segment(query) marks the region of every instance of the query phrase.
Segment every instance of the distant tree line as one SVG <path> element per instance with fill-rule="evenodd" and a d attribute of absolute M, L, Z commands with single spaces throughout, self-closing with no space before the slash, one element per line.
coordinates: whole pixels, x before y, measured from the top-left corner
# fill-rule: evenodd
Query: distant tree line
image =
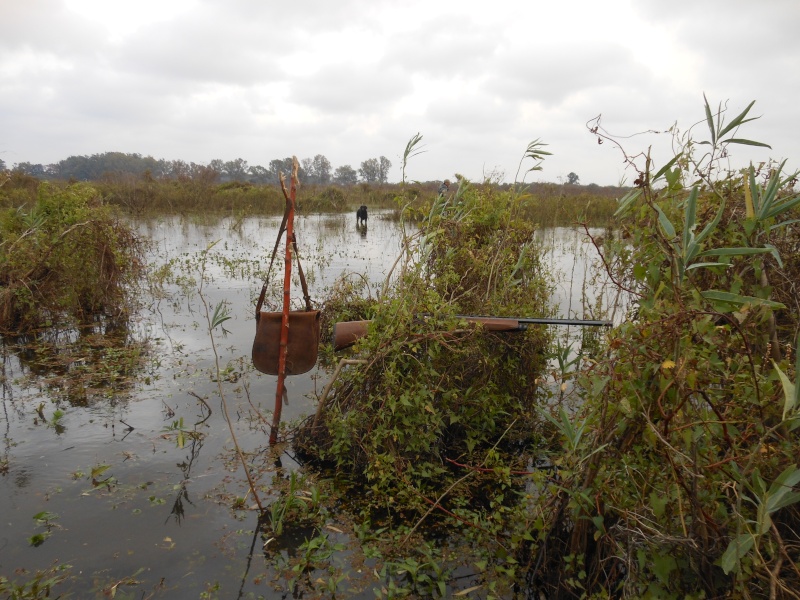
<path fill-rule="evenodd" d="M 99 180 L 110 175 L 129 174 L 140 176 L 147 174 L 153 178 L 166 179 L 214 181 L 226 182 L 237 181 L 264 184 L 279 184 L 279 173 L 290 174 L 292 167 L 292 157 L 271 160 L 266 167 L 259 165 L 248 165 L 247 161 L 241 158 L 229 161 L 214 159 L 207 165 L 184 161 L 159 159 L 135 153 L 107 152 L 88 156 L 72 156 L 53 164 L 46 165 L 23 162 L 14 164 L 11 170 L 38 178 L 83 181 Z M 327 184 L 352 185 L 360 182 L 373 183 L 387 183 L 392 163 L 384 156 L 363 160 L 358 171 L 350 165 L 344 165 L 333 168 L 330 162 L 324 155 L 319 154 L 311 158 L 305 158 L 300 161 L 299 177 L 301 182 L 308 184 Z M 0 171 L 6 168 L 5 162 L 0 159 Z"/>

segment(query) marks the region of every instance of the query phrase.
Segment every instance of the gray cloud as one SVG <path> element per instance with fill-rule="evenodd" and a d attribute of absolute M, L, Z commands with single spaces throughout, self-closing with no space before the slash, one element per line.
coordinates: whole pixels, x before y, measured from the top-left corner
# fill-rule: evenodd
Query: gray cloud
<path fill-rule="evenodd" d="M 379 65 L 369 65 L 351 68 L 341 64 L 315 72 L 296 77 L 291 86 L 291 99 L 295 102 L 323 111 L 334 113 L 346 112 L 352 114 L 369 113 L 398 101 L 406 91 L 410 89 L 409 76 L 395 68 L 384 68 Z"/>
<path fill-rule="evenodd" d="M 757 99 L 754 113 L 764 117 L 743 127 L 743 135 L 773 144 L 773 152 L 736 147 L 736 158 L 795 157 L 800 153 L 795 102 L 800 86 L 794 71 L 800 57 L 800 6 L 793 0 L 766 0 L 758 5 L 735 0 L 698 3 L 676 0 L 667 9 L 654 0 L 634 4 L 529 6 L 505 0 L 486 6 L 469 0 L 409 3 L 301 0 L 285 7 L 255 0 L 195 1 L 131 15 L 140 26 L 114 31 L 96 19 L 81 17 L 56 0 L 7 2 L 0 23 L 0 118 L 3 128 L 2 157 L 8 164 L 25 161 L 48 163 L 73 155 L 116 150 L 198 162 L 242 157 L 252 164 L 265 164 L 275 157 L 326 155 L 336 167 L 383 155 L 389 157 L 399 178 L 399 156 L 411 135 L 421 132 L 427 151 L 409 166 L 414 179 L 441 179 L 457 171 L 474 178 L 498 165 L 512 178 L 527 143 L 540 136 L 554 153 L 539 176 L 551 180 L 575 170 L 583 182 L 616 183 L 620 175 L 621 154 L 587 133 L 585 122 L 602 113 L 602 124 L 633 154 L 652 146 L 659 161 L 670 155 L 669 135 L 642 132 L 668 129 L 676 120 L 683 132 L 703 118 L 702 93 L 714 104 L 725 101 L 733 114 Z M 703 136 L 702 122 L 691 132 Z"/>

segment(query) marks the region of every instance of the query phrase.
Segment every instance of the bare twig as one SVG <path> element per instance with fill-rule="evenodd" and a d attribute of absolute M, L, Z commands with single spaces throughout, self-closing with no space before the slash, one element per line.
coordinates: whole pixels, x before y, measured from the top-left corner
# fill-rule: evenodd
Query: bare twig
<path fill-rule="evenodd" d="M 368 364 L 368 361 L 364 359 L 341 359 L 333 373 L 328 383 L 327 383 L 319 400 L 313 424 L 315 430 L 324 410 L 328 395 L 332 387 L 339 375 L 343 367 L 347 365 Z"/>
<path fill-rule="evenodd" d="M 606 272 L 613 283 L 619 288 L 642 299 L 645 295 L 632 289 L 620 283 L 613 274 L 610 267 L 605 259 L 605 257 L 594 237 L 590 234 L 587 223 L 582 223 L 582 225 L 586 234 L 590 239 L 592 243 L 595 247 L 606 271 Z"/>

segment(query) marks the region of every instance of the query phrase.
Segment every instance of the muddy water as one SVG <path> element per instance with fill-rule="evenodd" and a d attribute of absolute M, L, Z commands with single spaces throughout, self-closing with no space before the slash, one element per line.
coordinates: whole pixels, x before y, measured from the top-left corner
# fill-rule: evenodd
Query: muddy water
<path fill-rule="evenodd" d="M 268 430 L 254 418 L 251 403 L 271 419 L 276 378 L 254 372 L 248 359 L 254 331 L 253 307 L 278 228 L 279 218 L 252 218 L 239 222 L 228 220 L 207 225 L 178 218 L 136 223 L 142 235 L 153 243 L 148 258 L 153 267 L 173 259 L 180 282 L 165 286 L 165 295 L 147 295 L 136 325 L 135 338 L 148 341 L 152 349 L 147 362 L 131 381 L 112 389 L 66 390 L 50 372 L 33 375 L 20 356 L 4 351 L 0 383 L 2 387 L 0 487 L 0 574 L 21 582 L 56 563 L 71 565 L 69 581 L 56 588 L 82 598 L 119 597 L 199 598 L 276 597 L 269 584 L 270 568 L 261 549 L 263 541 L 253 535 L 257 525 L 252 496 L 245 497 L 244 509 L 234 509 L 234 498 L 246 496 L 246 480 L 236 460 L 215 377 L 217 359 L 225 377 L 221 386 L 239 445 L 250 451 L 267 447 Z M 367 231 L 357 230 L 354 215 L 315 215 L 297 219 L 297 237 L 313 298 L 319 298 L 342 272 L 363 273 L 379 288 L 398 254 L 402 236 L 397 224 L 374 210 Z M 549 262 L 557 274 L 556 298 L 561 316 L 583 317 L 584 290 L 582 282 L 590 278 L 590 256 L 582 236 L 565 229 L 544 232 Z M 327 373 L 319 367 L 306 375 L 287 378 L 289 405 L 284 407 L 283 420 L 289 423 L 315 411 L 315 400 L 327 381 Z M 265 451 L 253 458 L 265 472 L 262 483 L 298 467 L 289 451 L 276 459 Z M 232 317 L 210 336 L 205 309 L 223 302 Z M 199 436 L 184 438 L 182 448 L 174 425 Z M 279 256 L 272 277 L 278 282 L 283 265 Z M 590 304 L 594 295 L 605 293 L 601 288 L 589 287 Z M 374 597 L 370 584 L 361 591 L 366 599 Z M 38 546 L 29 542 L 37 533 L 44 539 Z M 69 368 L 81 367 L 79 357 Z"/>

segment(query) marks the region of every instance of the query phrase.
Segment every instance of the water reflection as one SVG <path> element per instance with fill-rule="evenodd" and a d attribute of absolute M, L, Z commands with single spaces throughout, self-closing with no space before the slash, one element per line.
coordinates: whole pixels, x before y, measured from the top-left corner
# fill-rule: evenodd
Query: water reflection
<path fill-rule="evenodd" d="M 195 461 L 198 457 L 203 444 L 202 438 L 192 438 L 188 448 L 189 454 L 182 462 L 177 464 L 182 474 L 182 479 L 178 487 L 176 496 L 171 509 L 170 514 L 166 519 L 165 524 L 173 517 L 176 523 L 180 526 L 185 516 L 185 510 L 184 501 L 190 505 L 194 506 L 189 497 L 188 490 L 188 484 L 191 479 L 191 472 Z"/>
<path fill-rule="evenodd" d="M 609 318 L 617 321 L 625 311 L 628 300 L 608 279 L 604 270 L 600 268 L 599 257 L 596 249 L 582 230 L 564 227 L 556 227 L 537 230 L 535 237 L 543 252 L 544 263 L 551 268 L 555 281 L 553 301 L 557 309 L 557 316 L 564 318 L 592 319 Z M 604 229 L 590 228 L 590 232 L 594 237 L 609 233 Z"/>

